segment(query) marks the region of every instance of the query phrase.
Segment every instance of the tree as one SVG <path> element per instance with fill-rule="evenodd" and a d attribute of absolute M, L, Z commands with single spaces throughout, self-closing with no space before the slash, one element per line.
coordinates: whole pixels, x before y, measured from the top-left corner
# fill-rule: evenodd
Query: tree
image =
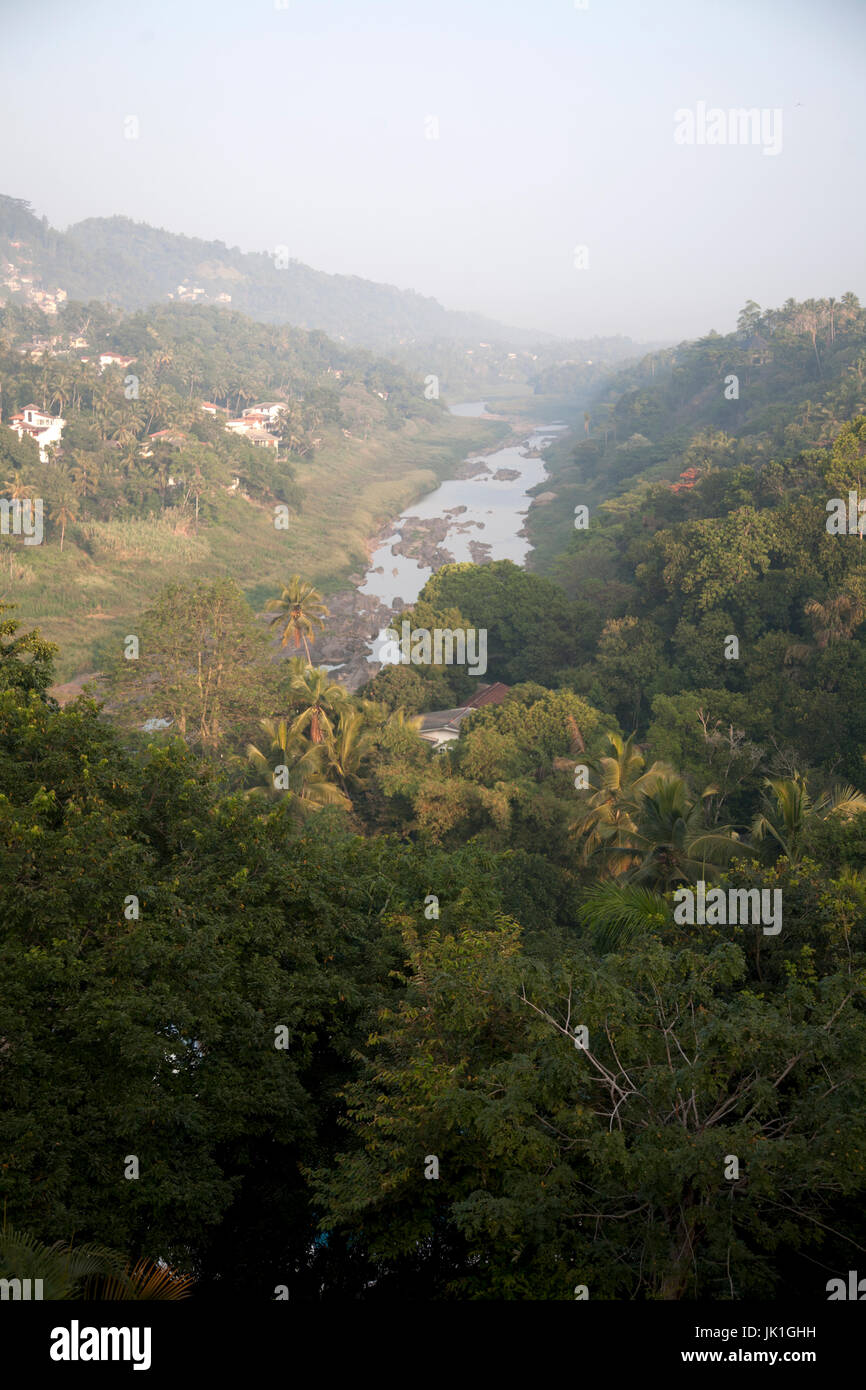
<path fill-rule="evenodd" d="M 804 609 L 812 624 L 818 649 L 823 650 L 831 643 L 849 640 L 866 615 L 863 601 L 859 598 L 846 593 L 842 593 L 822 604 L 817 600 L 809 600 Z"/>
<path fill-rule="evenodd" d="M 350 809 L 350 799 L 327 779 L 323 748 L 292 732 L 285 721 L 262 720 L 261 727 L 270 742 L 268 756 L 255 745 L 248 743 L 246 751 L 247 758 L 261 779 L 262 785 L 251 789 L 247 795 L 265 795 L 278 798 L 286 795 L 297 800 L 300 815 L 327 805 Z"/>
<path fill-rule="evenodd" d="M 74 495 L 68 491 L 62 491 L 53 504 L 50 515 L 53 522 L 60 526 L 61 533 L 60 538 L 60 551 L 62 554 L 64 543 L 66 527 L 77 519 L 77 501 Z"/>
<path fill-rule="evenodd" d="M 42 1286 L 42 1298 L 48 1301 L 77 1300 L 94 1300 L 177 1301 L 189 1296 L 194 1281 L 191 1277 L 178 1274 L 168 1267 L 143 1258 L 134 1264 L 125 1257 L 98 1244 L 75 1245 L 59 1241 L 49 1245 L 27 1232 L 17 1230 L 5 1222 L 0 1231 L 0 1278 L 39 1280 Z"/>
<path fill-rule="evenodd" d="M 522 958 L 519 927 L 502 918 L 486 929 L 460 924 L 446 932 L 406 930 L 406 990 L 381 1012 L 359 1079 L 346 1088 L 351 1146 L 315 1178 L 324 1229 L 350 1237 L 376 1261 L 384 1288 L 425 1251 L 428 1298 L 573 1299 L 575 1284 L 587 1285 L 591 1298 L 657 1299 L 767 1297 L 799 1257 L 808 1288 L 823 1290 L 825 1275 L 813 1267 L 817 1251 L 823 1266 L 847 1248 L 843 1211 L 864 1191 L 860 1079 L 866 1056 L 861 1018 L 862 982 L 838 947 L 831 972 L 817 981 L 806 962 L 795 963 L 776 989 L 754 993 L 742 947 L 706 927 L 698 937 L 664 926 L 603 959 L 573 943 L 550 965 Z M 443 1182 L 425 1181 L 425 1155 L 435 1155 Z"/>
<path fill-rule="evenodd" d="M 328 749 L 328 768 L 339 783 L 348 799 L 352 789 L 362 784 L 361 768 L 373 749 L 373 733 L 366 725 L 363 712 L 345 707 L 339 712 L 334 736 Z"/>
<path fill-rule="evenodd" d="M 84 511 L 84 520 L 87 520 L 87 507 L 88 499 L 96 494 L 100 479 L 100 472 L 98 464 L 87 455 L 83 455 L 80 459 L 73 463 L 70 471 L 72 480 L 78 495 L 82 500 Z"/>
<path fill-rule="evenodd" d="M 18 499 L 31 498 L 35 489 L 35 484 L 26 481 L 21 472 L 16 470 L 4 484 L 4 488 L 12 499 Z"/>
<path fill-rule="evenodd" d="M 769 837 L 776 842 L 779 851 L 793 864 L 797 864 L 808 849 L 812 832 L 821 823 L 837 819 L 845 821 L 866 812 L 866 796 L 851 786 L 838 786 L 826 789 L 813 799 L 808 790 L 806 779 L 798 772 L 789 778 L 765 779 L 764 805 L 752 824 L 752 836 L 759 843 Z"/>
<path fill-rule="evenodd" d="M 525 571 L 507 560 L 479 566 L 466 563 L 443 566 L 428 580 L 419 598 L 437 612 L 458 611 L 466 625 L 487 630 L 488 680 L 500 680 L 509 683 L 527 680 L 550 684 L 559 670 L 574 665 L 582 649 L 575 609 L 556 583 Z"/>
<path fill-rule="evenodd" d="M 167 585 L 138 625 L 139 656 L 129 661 L 119 652 L 107 675 L 109 709 L 129 726 L 140 727 L 149 718 L 168 718 L 179 735 L 208 754 L 216 753 L 226 736 L 240 737 L 261 718 L 261 706 L 270 704 L 276 674 L 267 659 L 267 640 L 237 586 L 230 580 Z"/>
<path fill-rule="evenodd" d="M 570 828 L 579 841 L 581 862 L 586 865 L 594 860 L 602 865 L 601 872 L 618 876 L 639 861 L 639 855 L 630 851 L 637 848 L 638 822 L 643 798 L 653 792 L 663 779 L 674 774 L 671 767 L 657 760 L 647 769 L 644 756 L 636 746 L 634 734 L 625 739 L 615 733 L 606 735 L 612 752 L 597 759 L 593 764 L 594 778 L 580 815 Z"/>
<path fill-rule="evenodd" d="M 735 855 L 744 853 L 744 849 L 728 826 L 707 827 L 706 800 L 717 791 L 714 787 L 707 788 L 697 801 L 689 797 L 684 780 L 678 777 L 661 777 L 651 791 L 642 796 L 638 810 L 636 831 L 627 849 L 610 849 L 611 855 L 627 858 L 630 864 L 629 877 L 636 882 L 650 883 L 665 893 L 676 885 L 714 877 Z"/>
<path fill-rule="evenodd" d="M 37 629 L 21 632 L 19 623 L 12 615 L 15 606 L 0 601 L 0 692 L 12 689 L 25 692 L 33 692 L 45 699 L 45 693 L 54 680 L 54 659 L 58 649 L 55 644 L 45 641 Z"/>
<path fill-rule="evenodd" d="M 274 613 L 269 624 L 274 625 L 282 623 L 281 647 L 286 647 L 292 640 L 296 649 L 303 643 L 309 666 L 311 662 L 308 639 L 316 630 L 323 631 L 324 625 L 323 620 L 329 613 L 318 592 L 313 586 L 301 580 L 299 575 L 293 575 L 279 597 L 269 600 L 264 611 Z"/>
<path fill-rule="evenodd" d="M 632 617 L 608 620 L 599 639 L 596 663 L 598 677 L 607 695 L 609 704 L 627 727 L 636 727 L 640 721 L 643 708 L 648 702 L 648 693 L 657 682 L 659 670 L 663 663 L 664 647 L 662 634 L 654 623 Z"/>
<path fill-rule="evenodd" d="M 290 683 L 290 690 L 302 708 L 290 727 L 295 734 L 308 729 L 312 743 L 316 745 L 326 743 L 331 747 L 334 739 L 334 718 L 345 711 L 349 696 L 344 687 L 330 680 L 327 672 L 307 666 L 306 670 L 297 674 Z"/>
<path fill-rule="evenodd" d="M 754 300 L 749 299 L 739 314 L 737 322 L 737 331 L 742 334 L 751 335 L 756 331 L 760 323 L 761 315 L 761 308 Z"/>

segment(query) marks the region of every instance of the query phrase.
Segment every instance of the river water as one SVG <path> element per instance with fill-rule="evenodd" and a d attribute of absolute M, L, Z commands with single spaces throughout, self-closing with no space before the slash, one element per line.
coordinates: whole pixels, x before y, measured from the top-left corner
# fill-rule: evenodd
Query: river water
<path fill-rule="evenodd" d="M 371 555 L 370 564 L 359 591 L 392 608 L 400 601 L 407 607 L 414 602 L 433 572 L 441 563 L 508 559 L 522 566 L 531 547 L 522 530 L 531 502 L 528 492 L 548 477 L 543 459 L 529 455 L 545 448 L 566 425 L 556 423 L 536 427 L 521 444 L 507 446 L 491 454 L 470 455 L 466 463 L 478 465 L 476 475 L 447 480 L 396 519 L 390 532 Z M 435 538 L 436 566 L 398 552 L 399 548 L 424 532 Z M 487 415 L 484 401 L 462 403 L 451 407 L 451 414 L 484 419 Z M 385 638 L 385 628 L 369 645 L 369 659 L 378 661 Z"/>

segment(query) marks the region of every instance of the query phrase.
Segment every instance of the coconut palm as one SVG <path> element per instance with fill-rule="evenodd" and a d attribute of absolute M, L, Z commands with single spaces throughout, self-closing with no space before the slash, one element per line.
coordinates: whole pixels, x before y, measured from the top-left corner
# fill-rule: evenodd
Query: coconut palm
<path fill-rule="evenodd" d="M 296 649 L 303 643 L 309 666 L 311 662 L 308 639 L 316 629 L 323 630 L 325 617 L 329 616 L 329 612 L 317 590 L 295 574 L 290 577 L 279 598 L 273 598 L 266 603 L 265 611 L 274 615 L 270 620 L 271 626 L 282 622 L 281 646 L 286 647 L 291 639 Z"/>
<path fill-rule="evenodd" d="M 796 772 L 790 779 L 766 779 L 762 808 L 752 825 L 752 838 L 759 843 L 768 837 L 775 841 L 781 852 L 792 864 L 798 864 L 808 844 L 812 827 L 836 817 L 846 821 L 866 811 L 866 797 L 850 785 L 827 788 L 814 799 L 810 796 L 805 777 Z"/>
<path fill-rule="evenodd" d="M 35 485 L 25 481 L 20 471 L 13 471 L 11 478 L 6 480 L 4 484 L 4 489 L 9 495 L 11 499 L 22 499 L 31 497 L 34 490 Z"/>
<path fill-rule="evenodd" d="M 822 604 L 816 600 L 810 600 L 805 606 L 805 613 L 810 618 L 818 648 L 823 651 L 829 644 L 843 640 L 848 640 L 866 616 L 862 601 L 854 596 L 846 593 L 842 593 Z"/>
<path fill-rule="evenodd" d="M 54 503 L 50 514 L 51 520 L 61 528 L 60 545 L 60 551 L 62 554 L 64 543 L 66 527 L 77 519 L 77 501 L 72 491 L 63 491 Z"/>
<path fill-rule="evenodd" d="M 93 387 L 91 393 L 91 412 L 98 426 L 101 440 L 105 440 L 107 436 L 108 422 L 117 398 L 109 379 L 100 379 Z"/>
<path fill-rule="evenodd" d="M 638 883 L 609 880 L 598 882 L 584 897 L 579 910 L 582 923 L 589 929 L 596 947 L 600 950 L 613 950 L 629 944 L 632 940 L 664 925 L 670 918 L 670 907 L 665 898 L 655 890 Z"/>
<path fill-rule="evenodd" d="M 71 399 L 71 382 L 67 373 L 60 373 L 53 383 L 53 389 L 49 402 L 52 408 L 56 406 L 61 415 Z"/>
<path fill-rule="evenodd" d="M 350 786 L 357 786 L 361 783 L 360 768 L 373 746 L 373 736 L 360 712 L 347 707 L 340 711 L 333 740 L 328 750 L 328 769 L 342 787 L 348 797 L 350 793 Z"/>
<path fill-rule="evenodd" d="M 155 421 L 159 420 L 163 425 L 168 423 L 168 413 L 171 408 L 173 398 L 171 393 L 165 384 L 159 382 L 149 393 L 147 399 L 148 418 L 145 427 L 145 433 L 149 434 Z"/>
<path fill-rule="evenodd" d="M 94 1300 L 176 1301 L 188 1297 L 193 1281 L 190 1277 L 178 1274 L 168 1266 L 143 1259 L 133 1265 L 125 1256 L 95 1243 L 76 1246 L 59 1241 L 49 1245 L 27 1232 L 15 1229 L 4 1222 L 0 1232 L 0 1278 L 41 1280 L 43 1301 Z"/>
<path fill-rule="evenodd" d="M 350 810 L 352 802 L 326 776 L 326 750 L 321 746 L 311 743 L 295 732 L 285 721 L 261 720 L 261 727 L 269 742 L 268 754 L 252 743 L 247 745 L 246 755 L 261 780 L 261 785 L 248 789 L 247 796 L 288 796 L 300 803 L 296 809 L 303 815 L 329 805 Z"/>
<path fill-rule="evenodd" d="M 423 716 L 407 714 L 406 710 L 401 706 L 391 712 L 385 722 L 387 728 L 400 730 L 407 729 L 417 733 L 423 725 Z M 364 701 L 365 705 L 369 706 L 370 702 Z"/>
<path fill-rule="evenodd" d="M 332 743 L 334 738 L 334 720 L 345 711 L 349 698 L 343 686 L 331 681 L 325 670 L 308 667 L 304 671 L 295 675 L 289 687 L 296 700 L 302 707 L 292 725 L 292 731 L 298 733 L 308 730 L 312 744 Z"/>
<path fill-rule="evenodd" d="M 81 460 L 74 462 L 70 470 L 72 481 L 78 496 L 82 499 L 84 511 L 83 520 L 87 521 L 87 498 L 95 492 L 99 481 L 99 466 L 91 456 L 84 454 Z"/>
<path fill-rule="evenodd" d="M 633 734 L 625 741 L 618 734 L 608 733 L 611 753 L 598 759 L 594 764 L 595 783 L 590 786 L 590 795 L 579 818 L 569 829 L 581 841 L 580 858 L 585 865 L 594 857 L 601 858 L 605 872 L 618 876 L 625 873 L 638 860 L 623 852 L 634 843 L 638 828 L 637 819 L 643 797 L 654 790 L 661 779 L 673 774 L 673 768 L 658 760 L 647 770 L 644 757 L 636 747 Z M 614 849 L 618 851 L 614 856 L 608 852 Z"/>
<path fill-rule="evenodd" d="M 642 796 L 637 818 L 637 830 L 628 849 L 611 848 L 611 856 L 628 856 L 630 865 L 628 875 L 631 882 L 650 884 L 665 893 L 676 885 L 714 877 L 733 857 L 746 851 L 730 826 L 717 826 L 710 830 L 706 826 L 705 802 L 717 792 L 717 788 L 709 786 L 696 801 L 690 797 L 683 779 L 677 776 L 659 778 L 652 791 Z"/>

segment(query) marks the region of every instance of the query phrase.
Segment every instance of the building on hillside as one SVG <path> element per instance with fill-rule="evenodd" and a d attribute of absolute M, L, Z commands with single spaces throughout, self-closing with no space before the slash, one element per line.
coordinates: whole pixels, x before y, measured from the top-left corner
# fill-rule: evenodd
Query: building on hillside
<path fill-rule="evenodd" d="M 259 447 L 271 448 L 275 450 L 279 447 L 279 439 L 263 428 L 264 417 L 251 413 L 242 417 L 227 420 L 225 426 L 226 430 L 242 437 L 248 442 Z"/>
<path fill-rule="evenodd" d="M 500 682 L 479 687 L 475 695 L 463 705 L 455 709 L 430 712 L 421 716 L 420 737 L 438 749 L 458 738 L 462 721 L 475 710 L 490 704 L 501 704 L 508 694 L 510 688 Z"/>
<path fill-rule="evenodd" d="M 275 451 L 279 448 L 279 439 L 264 429 L 255 429 L 250 431 L 244 436 L 249 443 L 257 447 L 263 447 L 271 449 Z"/>
<path fill-rule="evenodd" d="M 100 354 L 99 359 L 99 364 L 101 372 L 105 367 L 115 365 L 124 369 L 137 361 L 137 357 L 130 357 L 114 352 L 105 352 Z"/>
<path fill-rule="evenodd" d="M 182 432 L 169 427 L 152 433 L 148 435 L 148 440 L 160 443 L 167 443 L 179 446 L 185 442 L 187 436 Z"/>
<path fill-rule="evenodd" d="M 183 447 L 187 437 L 183 432 L 170 428 L 165 428 L 147 435 L 147 441 L 156 445 L 167 445 L 177 448 Z M 153 457 L 153 449 L 142 447 L 139 452 L 141 458 L 148 458 Z"/>
<path fill-rule="evenodd" d="M 262 402 L 254 405 L 242 411 L 242 416 L 245 417 L 256 415 L 268 420 L 272 424 L 278 420 L 280 413 L 286 409 L 285 404 L 280 402 Z"/>
<path fill-rule="evenodd" d="M 66 420 L 60 417 L 55 417 L 31 403 L 10 418 L 9 426 L 16 431 L 20 440 L 26 434 L 35 440 L 38 446 L 40 461 L 44 463 L 49 461 L 49 449 L 60 444 Z"/>

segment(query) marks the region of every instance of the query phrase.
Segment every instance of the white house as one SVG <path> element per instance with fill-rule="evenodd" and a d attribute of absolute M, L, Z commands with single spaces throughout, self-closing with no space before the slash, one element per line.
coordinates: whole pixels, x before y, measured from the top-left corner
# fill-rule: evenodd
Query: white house
<path fill-rule="evenodd" d="M 286 409 L 285 404 L 280 402 L 264 402 L 256 404 L 242 411 L 243 417 L 252 416 L 259 416 L 272 424 L 276 422 L 281 412 Z"/>
<path fill-rule="evenodd" d="M 10 418 L 9 426 L 17 432 L 19 439 L 26 433 L 37 441 L 40 459 L 43 463 L 49 461 L 48 448 L 60 444 L 65 419 L 53 416 L 32 404 Z"/>
<path fill-rule="evenodd" d="M 116 365 L 125 368 L 137 361 L 137 358 L 125 356 L 114 352 L 105 352 L 100 354 L 99 359 L 99 364 L 101 370 L 110 365 Z"/>

